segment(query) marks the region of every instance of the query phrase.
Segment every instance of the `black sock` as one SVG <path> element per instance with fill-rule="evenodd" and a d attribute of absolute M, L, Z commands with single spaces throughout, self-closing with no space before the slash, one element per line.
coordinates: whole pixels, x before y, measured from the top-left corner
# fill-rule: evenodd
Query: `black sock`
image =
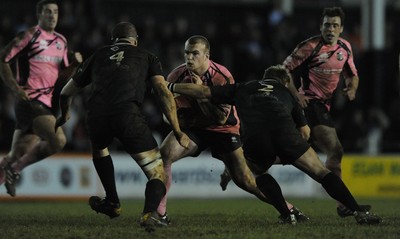
<path fill-rule="evenodd" d="M 329 195 L 333 198 L 340 202 L 345 206 L 351 210 L 354 211 L 359 211 L 361 210 L 358 204 L 347 187 L 341 179 L 336 175 L 332 172 L 330 172 L 321 180 L 321 184 Z"/>
<path fill-rule="evenodd" d="M 166 189 L 165 185 L 161 180 L 157 179 L 152 179 L 147 182 L 145 192 L 145 203 L 143 211 L 143 213 L 146 213 L 156 211 L 162 199 L 166 193 Z"/>
<path fill-rule="evenodd" d="M 290 212 L 286 204 L 286 202 L 282 194 L 281 188 L 274 178 L 271 175 L 267 174 L 263 174 L 265 175 L 258 176 L 256 179 L 257 186 L 264 195 L 267 195 L 270 200 L 272 205 L 277 209 L 283 218 L 285 218 L 289 216 Z"/>
<path fill-rule="evenodd" d="M 115 203 L 119 203 L 119 200 L 118 195 L 116 189 L 115 179 L 114 168 L 111 156 L 109 155 L 107 156 L 98 158 L 94 158 L 93 161 L 95 168 L 103 186 L 106 193 L 106 197 L 110 202 Z"/>

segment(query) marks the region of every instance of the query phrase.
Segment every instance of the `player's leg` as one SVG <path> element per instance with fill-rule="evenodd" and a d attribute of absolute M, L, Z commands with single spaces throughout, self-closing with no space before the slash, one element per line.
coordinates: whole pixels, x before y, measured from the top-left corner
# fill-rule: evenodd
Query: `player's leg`
<path fill-rule="evenodd" d="M 343 153 L 343 148 L 338 138 L 335 128 L 323 125 L 318 125 L 312 128 L 312 136 L 314 144 L 326 155 L 326 162 L 325 164 L 328 169 L 339 177 L 341 178 L 341 163 L 344 152 Z"/>
<path fill-rule="evenodd" d="M 41 140 L 35 143 L 31 149 L 27 151 L 24 155 L 11 164 L 5 169 L 6 173 L 6 180 L 5 184 L 8 193 L 12 196 L 16 196 L 15 190 L 16 182 L 19 178 L 19 174 L 24 168 L 45 158 L 53 154 L 62 150 L 66 143 L 66 138 L 61 127 L 59 127 L 55 132 L 55 124 L 56 120 L 53 115 L 41 115 L 34 118 L 32 124 L 32 130 L 34 134 L 38 136 Z"/>
<path fill-rule="evenodd" d="M 168 225 L 165 223 L 157 212 L 158 207 L 162 198 L 166 195 L 166 189 L 165 185 L 166 177 L 162 158 L 159 150 L 160 149 L 156 148 L 148 151 L 135 154 L 132 154 L 132 156 L 141 168 L 145 174 L 148 180 L 146 184 L 145 193 L 145 202 L 140 223 L 144 227 L 163 226 Z"/>
<path fill-rule="evenodd" d="M 167 209 L 166 210 L 167 204 L 167 195 L 172 183 L 172 163 L 177 161 L 182 158 L 193 155 L 197 152 L 198 148 L 196 144 L 191 140 L 187 149 L 181 146 L 172 132 L 170 132 L 161 144 L 160 151 L 163 159 L 164 167 L 166 175 L 166 194 L 161 201 L 157 211 L 161 216 L 165 218 L 165 219 L 169 224 L 169 220 L 166 215 Z"/>
<path fill-rule="evenodd" d="M 359 204 L 356 201 L 351 193 L 347 187 L 343 182 L 337 175 L 330 171 L 323 165 L 315 151 L 310 147 L 300 158 L 294 161 L 293 165 L 302 171 L 306 173 L 315 180 L 320 183 L 331 197 L 336 200 L 340 202 L 352 211 L 358 223 L 373 224 L 380 223 L 381 219 L 380 217 L 373 215 L 368 212 L 363 211 Z"/>
<path fill-rule="evenodd" d="M 220 158 L 225 164 L 228 171 L 232 179 L 236 185 L 245 191 L 250 193 L 254 195 L 259 199 L 267 203 L 272 204 L 272 200 L 268 196 L 263 194 L 257 186 L 256 179 L 253 173 L 247 163 L 243 153 L 243 149 L 241 147 L 228 154 L 221 155 Z M 309 218 L 293 205 L 286 201 L 287 208 L 296 216 L 297 220 L 302 221 L 310 220 Z M 268 168 L 268 166 L 261 169 L 256 164 L 252 164 L 255 174 L 263 174 Z"/>
<path fill-rule="evenodd" d="M 33 119 L 32 126 L 33 133 L 38 136 L 41 140 L 38 142 L 27 152 L 22 157 L 12 164 L 12 168 L 17 172 L 20 172 L 25 167 L 41 160 L 62 150 L 66 143 L 66 138 L 63 131 L 61 127 L 59 127 L 55 131 L 55 126 L 56 118 L 52 115 L 41 115 Z"/>
<path fill-rule="evenodd" d="M 273 177 L 267 173 L 257 176 L 256 179 L 257 186 L 261 191 L 265 195 L 269 195 L 270 202 L 280 214 L 280 224 L 289 224 L 296 225 L 297 221 L 296 217 L 288 208 L 280 187 L 279 185 Z"/>
<path fill-rule="evenodd" d="M 268 203 L 270 202 L 267 197 L 266 198 L 257 187 L 255 178 L 249 167 L 247 165 L 246 160 L 243 153 L 243 149 L 241 147 L 227 154 L 222 154 L 218 157 L 224 162 L 226 168 L 231 176 L 232 179 L 236 185 L 245 191 L 250 193 L 254 195 L 261 200 Z"/>
<path fill-rule="evenodd" d="M 89 203 L 90 207 L 95 211 L 106 215 L 112 218 L 118 217 L 121 212 L 120 200 L 119 199 L 116 187 L 114 167 L 113 161 L 111 155 L 109 154 L 108 147 L 112 142 L 114 137 L 114 134 L 117 130 L 113 128 L 113 117 L 99 117 L 88 115 L 86 123 L 92 149 L 92 160 L 97 174 L 101 182 L 105 192 L 106 197 L 102 198 L 98 196 L 90 196 Z M 120 129 L 125 129 L 125 122 L 114 123 L 117 126 L 122 128 Z M 125 119 L 127 117 L 120 117 L 121 119 Z M 134 125 L 134 122 L 130 123 Z"/>
<path fill-rule="evenodd" d="M 15 129 L 13 136 L 11 147 L 10 151 L 3 158 L 0 162 L 0 185 L 4 183 L 6 176 L 4 168 L 16 161 L 19 158 L 32 148 L 32 146 L 40 140 L 40 138 L 33 134 L 27 133 L 23 133 L 21 129 Z"/>
<path fill-rule="evenodd" d="M 220 175 L 220 184 L 222 191 L 225 191 L 227 187 L 227 186 L 231 180 L 231 177 L 229 171 L 225 165 L 224 170 Z"/>
<path fill-rule="evenodd" d="M 325 164 L 328 169 L 336 175 L 341 178 L 341 163 L 343 155 L 343 149 L 341 144 L 338 138 L 335 128 L 322 125 L 319 125 L 312 128 L 312 136 L 315 144 L 322 152 L 326 154 L 326 160 Z M 346 216 L 351 216 L 352 214 L 351 210 L 348 210 L 344 205 L 337 201 L 338 206 L 337 209 L 338 214 L 343 217 Z M 367 205 L 363 205 L 363 207 L 371 207 Z"/>
<path fill-rule="evenodd" d="M 115 180 L 114 167 L 112 159 L 110 155 L 107 147 L 102 149 L 98 149 L 96 145 L 92 143 L 92 151 L 93 163 L 98 176 L 102 184 L 106 194 L 105 198 L 101 198 L 97 196 L 91 196 L 89 200 L 89 204 L 94 211 L 104 214 L 110 217 L 111 219 L 120 216 L 121 211 L 119 198 L 117 193 Z"/>

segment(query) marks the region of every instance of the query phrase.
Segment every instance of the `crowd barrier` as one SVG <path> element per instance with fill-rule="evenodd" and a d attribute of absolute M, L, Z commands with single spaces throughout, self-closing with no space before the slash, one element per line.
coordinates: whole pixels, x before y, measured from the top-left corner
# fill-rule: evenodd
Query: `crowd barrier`
<path fill-rule="evenodd" d="M 56 200 L 67 199 L 86 199 L 92 195 L 104 196 L 104 191 L 95 171 L 90 155 L 83 154 L 58 154 L 28 167 L 24 169 L 17 187 L 17 195 L 14 199 L 7 194 L 4 185 L 0 186 L 0 200 L 52 199 Z M 400 156 L 373 156 L 346 155 L 342 162 L 343 179 L 355 196 L 390 198 L 400 198 Z M 223 162 L 213 158 L 208 153 L 204 153 L 195 158 L 190 157 L 181 160 L 173 164 L 173 183 L 168 197 L 175 198 L 211 198 L 234 197 L 254 197 L 239 188 L 232 181 L 225 192 L 219 187 L 220 175 L 224 168 Z M 269 171 L 281 185 L 284 195 L 288 197 L 328 197 L 321 186 L 304 173 L 291 166 L 273 165 Z M 112 153 L 115 170 L 115 175 L 118 192 L 121 198 L 143 198 L 145 185 L 147 180 L 144 174 L 129 155 L 121 153 Z"/>

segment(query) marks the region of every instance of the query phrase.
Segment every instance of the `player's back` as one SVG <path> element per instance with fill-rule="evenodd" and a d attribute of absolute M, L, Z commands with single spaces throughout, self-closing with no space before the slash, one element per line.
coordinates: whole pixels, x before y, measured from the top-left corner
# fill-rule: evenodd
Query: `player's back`
<path fill-rule="evenodd" d="M 162 75 L 160 63 L 157 58 L 145 50 L 128 44 L 121 43 L 99 49 L 94 55 L 92 60 L 92 64 L 90 72 L 91 78 L 91 93 L 89 99 L 89 108 L 93 111 L 116 111 L 121 110 L 127 107 L 132 103 L 141 105 L 143 101 L 147 87 L 147 81 L 151 75 Z"/>

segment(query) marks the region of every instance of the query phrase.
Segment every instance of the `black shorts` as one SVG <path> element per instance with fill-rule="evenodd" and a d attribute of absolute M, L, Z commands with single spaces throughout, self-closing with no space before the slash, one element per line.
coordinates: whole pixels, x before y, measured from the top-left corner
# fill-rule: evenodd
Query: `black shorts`
<path fill-rule="evenodd" d="M 220 155 L 230 153 L 242 146 L 242 143 L 239 135 L 235 134 L 228 133 L 224 133 L 201 129 L 192 129 L 188 130 L 183 130 L 193 142 L 195 142 L 198 147 L 198 151 L 196 153 L 193 157 L 196 157 L 203 151 L 207 148 L 210 148 L 213 157 L 219 159 L 220 159 Z"/>
<path fill-rule="evenodd" d="M 323 125 L 335 128 L 334 122 L 327 107 L 326 107 L 325 103 L 317 100 L 310 100 L 307 107 L 304 110 L 304 112 L 308 122 L 308 124 L 311 128 L 318 125 Z"/>
<path fill-rule="evenodd" d="M 16 129 L 21 129 L 23 132 L 28 133 L 32 133 L 32 125 L 33 121 L 36 117 L 46 115 L 50 115 L 54 116 L 52 112 L 51 108 L 39 101 L 35 100 L 28 101 L 24 100 L 20 100 L 16 102 L 15 112 L 16 116 Z"/>
<path fill-rule="evenodd" d="M 109 146 L 115 137 L 121 142 L 125 149 L 130 154 L 135 154 L 151 150 L 158 147 L 157 143 L 144 117 L 140 112 L 139 107 L 133 112 L 125 112 L 111 115 L 94 117 L 89 115 L 86 120 L 88 133 L 93 147 L 95 149 L 103 149 Z"/>
<path fill-rule="evenodd" d="M 306 140 L 303 139 L 299 131 L 292 125 L 272 130 L 266 130 L 255 135 L 248 137 L 244 142 L 243 148 L 246 159 L 257 165 L 257 166 L 265 171 L 273 164 L 278 156 L 283 164 L 291 164 L 306 152 L 310 147 Z"/>

